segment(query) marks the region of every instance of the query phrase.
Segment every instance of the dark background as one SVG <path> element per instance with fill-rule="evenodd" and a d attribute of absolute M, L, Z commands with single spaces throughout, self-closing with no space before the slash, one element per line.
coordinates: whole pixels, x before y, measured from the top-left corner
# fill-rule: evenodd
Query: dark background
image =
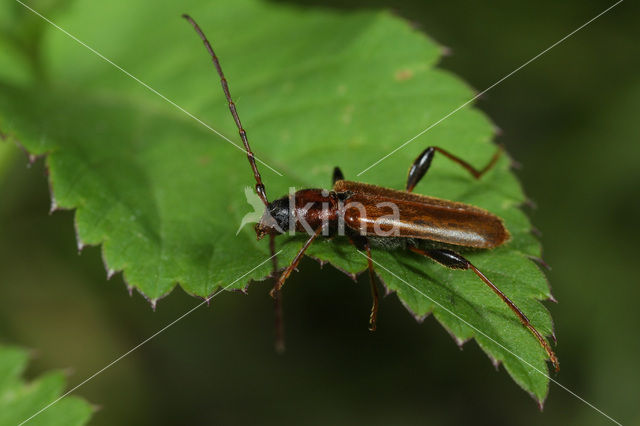
<path fill-rule="evenodd" d="M 372 335 L 365 327 L 370 295 L 366 276 L 357 285 L 331 268 L 320 269 L 314 261 L 305 261 L 286 287 L 285 300 L 288 352 L 282 357 L 273 352 L 272 307 L 267 284 L 254 285 L 248 296 L 227 293 L 201 308 L 78 390 L 78 394 L 103 408 L 94 417 L 93 424 L 355 424 L 608 424 L 604 417 L 553 383 L 544 411 L 501 370 L 497 372 L 473 341 L 460 351 L 449 336 L 431 317 L 419 326 L 393 295 L 382 301 L 379 331 Z M 556 304 L 548 303 L 555 321 L 562 369 L 556 380 L 624 424 L 640 424 L 639 392 L 640 324 L 637 238 L 640 214 L 640 152 L 638 122 L 640 110 L 640 56 L 637 7 L 628 0 L 484 95 L 477 103 L 504 131 L 498 140 L 522 166 L 517 172 L 528 194 L 538 207 L 528 211 L 541 233 Z M 83 380 L 200 302 L 177 289 L 160 303 L 155 313 L 138 293 L 129 298 L 120 275 L 107 282 L 98 247 L 88 248 L 78 257 L 71 211 L 48 215 L 49 197 L 42 160 L 28 169 L 24 155 L 16 150 L 10 162 L 0 165 L 0 271 L 0 337 L 35 351 L 29 377 L 48 369 L 70 367 L 70 386 Z M 597 1 L 447 2 L 321 1 L 316 3 L 344 9 L 390 7 L 453 51 L 440 64 L 482 91 L 614 3 Z"/>

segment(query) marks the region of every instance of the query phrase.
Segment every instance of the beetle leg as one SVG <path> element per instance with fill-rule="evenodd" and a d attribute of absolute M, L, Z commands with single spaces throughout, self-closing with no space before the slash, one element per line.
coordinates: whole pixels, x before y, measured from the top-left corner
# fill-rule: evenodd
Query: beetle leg
<path fill-rule="evenodd" d="M 375 280 L 375 276 L 369 243 L 368 244 L 368 240 L 365 247 L 367 253 L 368 267 L 370 282 L 372 298 L 372 304 L 369 322 L 369 331 L 375 331 L 376 329 L 377 316 L 379 304 L 379 295 Z"/>
<path fill-rule="evenodd" d="M 275 322 L 276 339 L 275 343 L 276 351 L 280 353 L 284 352 L 285 348 L 284 329 L 282 299 L 281 292 L 276 292 L 274 300 Z M 275 255 L 275 235 L 270 235 L 270 251 L 272 256 L 273 274 L 275 279 L 278 269 L 277 257 Z"/>
<path fill-rule="evenodd" d="M 277 299 L 279 291 L 280 291 L 284 283 L 296 267 L 302 258 L 305 252 L 311 244 L 322 232 L 323 227 L 319 227 L 311 237 L 310 237 L 297 254 L 291 263 L 283 272 L 280 276 L 278 280 L 270 292 L 270 295 L 275 299 Z"/>
<path fill-rule="evenodd" d="M 408 174 L 406 189 L 407 192 L 412 192 L 417 183 L 424 177 L 430 166 L 434 156 L 435 152 L 439 152 L 464 168 L 477 179 L 478 179 L 495 165 L 502 152 L 501 146 L 489 162 L 483 169 L 479 170 L 460 158 L 439 147 L 431 146 L 424 150 L 416 159 L 410 168 Z"/>
<path fill-rule="evenodd" d="M 332 182 L 335 186 L 335 183 L 339 180 L 344 180 L 344 176 L 340 168 L 339 167 L 335 167 L 333 172 L 332 181 Z"/>
<path fill-rule="evenodd" d="M 379 295 L 375 279 L 375 275 L 369 242 L 367 238 L 359 235 L 350 236 L 350 242 L 359 250 L 365 250 L 367 254 L 369 276 L 372 296 L 372 304 L 369 322 L 369 331 L 376 331 L 377 316 L 379 304 Z"/>
<path fill-rule="evenodd" d="M 537 330 L 531 323 L 525 314 L 494 284 L 468 260 L 453 251 L 445 249 L 433 249 L 423 250 L 416 247 L 409 247 L 409 250 L 427 257 L 449 268 L 466 270 L 470 269 L 488 286 L 501 298 L 518 317 L 522 324 L 531 332 L 548 354 L 550 360 L 553 364 L 556 371 L 559 371 L 559 361 L 547 341 Z"/>

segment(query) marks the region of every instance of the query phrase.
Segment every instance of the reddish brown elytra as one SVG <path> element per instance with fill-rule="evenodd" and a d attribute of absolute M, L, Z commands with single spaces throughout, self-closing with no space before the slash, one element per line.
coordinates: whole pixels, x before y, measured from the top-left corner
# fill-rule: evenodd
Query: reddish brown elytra
<path fill-rule="evenodd" d="M 438 147 L 429 147 L 419 155 L 410 168 L 405 192 L 346 180 L 338 167 L 333 170 L 333 190 L 304 189 L 271 202 L 267 200 L 266 192 L 245 132 L 230 94 L 228 84 L 214 51 L 200 28 L 190 16 L 183 15 L 195 29 L 209 52 L 219 76 L 232 115 L 239 130 L 256 183 L 255 189 L 265 206 L 265 212 L 255 228 L 258 240 L 269 234 L 271 253 L 275 253 L 274 237 L 287 231 L 304 232 L 310 236 L 291 263 L 280 275 L 271 292 L 276 301 L 278 347 L 283 348 L 280 295 L 281 288 L 314 240 L 320 236 L 329 237 L 345 234 L 357 249 L 366 252 L 373 300 L 370 318 L 370 329 L 375 331 L 378 305 L 378 295 L 370 247 L 378 247 L 389 250 L 404 249 L 429 258 L 448 268 L 473 271 L 511 309 L 521 322 L 535 337 L 546 352 L 555 369 L 559 371 L 559 361 L 547 341 L 531 323 L 527 317 L 509 298 L 469 261 L 455 251 L 455 247 L 464 248 L 489 249 L 500 246 L 509 240 L 509 235 L 500 218 L 478 207 L 412 193 L 414 188 L 427 172 L 436 152 L 457 163 L 478 179 L 496 163 L 501 153 L 497 151 L 487 166 L 479 171 L 462 159 Z M 380 206 L 392 207 L 393 215 L 389 215 L 389 209 Z M 274 260 L 274 273 L 279 268 Z"/>

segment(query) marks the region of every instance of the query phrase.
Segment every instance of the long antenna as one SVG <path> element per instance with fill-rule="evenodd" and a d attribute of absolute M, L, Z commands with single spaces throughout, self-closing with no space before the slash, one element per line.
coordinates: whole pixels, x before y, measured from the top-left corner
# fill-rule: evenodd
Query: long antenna
<path fill-rule="evenodd" d="M 200 37 L 211 56 L 212 60 L 221 80 L 221 84 L 228 103 L 229 108 L 232 115 L 238 128 L 240 136 L 244 145 L 251 168 L 252 168 L 256 184 L 255 188 L 258 195 L 266 206 L 268 203 L 264 185 L 262 181 L 261 176 L 258 170 L 254 155 L 250 147 L 247 137 L 246 132 L 243 128 L 234 103 L 232 100 L 227 81 L 225 77 L 218 59 L 210 43 L 196 22 L 186 13 L 181 16 L 186 19 L 194 28 Z"/>

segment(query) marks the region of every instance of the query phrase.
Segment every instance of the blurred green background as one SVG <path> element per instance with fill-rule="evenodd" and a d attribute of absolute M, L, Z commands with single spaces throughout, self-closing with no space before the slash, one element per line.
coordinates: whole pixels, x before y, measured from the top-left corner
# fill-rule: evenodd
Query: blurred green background
<path fill-rule="evenodd" d="M 102 407 L 92 424 L 354 424 L 567 424 L 600 425 L 608 420 L 553 383 L 544 411 L 501 370 L 497 372 L 472 341 L 461 352 L 443 329 L 430 317 L 420 326 L 392 295 L 382 301 L 379 331 L 371 335 L 365 326 L 370 294 L 365 276 L 356 284 L 330 268 L 305 260 L 285 289 L 285 310 L 288 352 L 280 357 L 273 352 L 272 307 L 267 284 L 255 284 L 249 294 L 225 294 L 198 310 L 78 390 L 78 394 Z M 498 140 L 522 166 L 517 172 L 536 207 L 528 211 L 541 232 L 551 284 L 558 304 L 547 303 L 555 320 L 562 370 L 555 379 L 624 424 L 640 424 L 639 309 L 640 290 L 637 266 L 640 207 L 640 132 L 636 121 L 640 110 L 640 42 L 637 30 L 638 7 L 628 0 L 484 95 L 477 103 L 503 131 Z M 72 385 L 83 380 L 200 302 L 177 289 L 159 304 L 155 313 L 138 293 L 130 297 L 119 275 L 107 282 L 98 247 L 86 248 L 79 257 L 73 230 L 73 212 L 48 213 L 49 196 L 42 160 L 27 168 L 26 158 L 17 148 L 0 144 L 0 339 L 35 350 L 30 377 L 48 368 L 70 367 Z M 441 64 L 481 91 L 614 3 L 601 1 L 473 2 L 366 1 L 337 2 L 304 2 L 304 7 L 391 8 L 452 50 Z"/>

